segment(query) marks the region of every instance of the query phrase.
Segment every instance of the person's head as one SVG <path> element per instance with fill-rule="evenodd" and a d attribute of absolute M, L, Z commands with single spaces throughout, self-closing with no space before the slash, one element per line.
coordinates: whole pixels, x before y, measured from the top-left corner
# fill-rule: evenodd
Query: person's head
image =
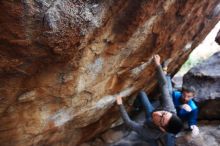
<path fill-rule="evenodd" d="M 155 125 L 159 127 L 162 131 L 171 133 L 176 134 L 181 131 L 181 130 L 183 126 L 183 124 L 180 118 L 170 112 L 162 110 L 160 111 L 154 111 L 152 114 L 152 119 Z"/>
<path fill-rule="evenodd" d="M 186 103 L 190 101 L 188 100 L 192 100 L 190 99 L 194 98 L 195 94 L 195 89 L 192 87 L 183 87 L 182 90 L 182 99 L 181 99 L 183 103 Z"/>

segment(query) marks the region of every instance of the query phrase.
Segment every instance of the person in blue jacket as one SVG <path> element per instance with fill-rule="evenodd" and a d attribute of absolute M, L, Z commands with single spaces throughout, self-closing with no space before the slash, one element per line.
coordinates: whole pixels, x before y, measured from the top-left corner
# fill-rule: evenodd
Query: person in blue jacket
<path fill-rule="evenodd" d="M 199 134 L 199 129 L 197 125 L 198 109 L 198 108 L 193 99 L 195 96 L 195 90 L 192 86 L 190 87 L 182 87 L 182 91 L 173 90 L 172 85 L 171 78 L 168 74 L 167 76 L 167 67 L 169 63 L 169 60 L 165 61 L 166 62 L 162 65 L 165 75 L 166 73 L 167 82 L 169 87 L 169 91 L 172 96 L 173 100 L 173 102 L 177 111 L 177 115 L 184 121 L 187 121 L 188 123 L 189 129 L 192 130 L 192 135 L 195 136 Z"/>
<path fill-rule="evenodd" d="M 194 97 L 195 91 L 193 87 L 183 87 L 182 90 L 182 92 L 178 91 L 173 91 L 172 95 L 174 104 L 177 111 L 178 116 L 183 120 L 188 122 L 188 125 L 189 127 L 192 131 L 193 135 L 198 135 L 199 133 L 199 128 L 197 126 L 198 108 L 194 101 L 192 100 Z"/>

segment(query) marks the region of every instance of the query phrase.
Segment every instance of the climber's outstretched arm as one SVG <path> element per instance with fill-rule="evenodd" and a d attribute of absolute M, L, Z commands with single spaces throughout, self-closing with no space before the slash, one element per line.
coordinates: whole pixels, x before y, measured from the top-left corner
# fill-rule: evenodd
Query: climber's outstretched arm
<path fill-rule="evenodd" d="M 129 116 L 128 115 L 127 111 L 126 111 L 122 101 L 122 97 L 121 96 L 117 96 L 116 99 L 117 104 L 119 105 L 120 111 L 122 118 L 127 126 L 131 128 L 133 130 L 139 133 L 139 130 L 143 128 L 142 125 L 139 124 L 131 120 Z"/>
<path fill-rule="evenodd" d="M 162 86 L 166 84 L 166 77 L 161 66 L 160 61 L 160 56 L 157 54 L 153 56 L 156 67 L 158 80 L 159 85 Z"/>
<path fill-rule="evenodd" d="M 157 74 L 158 82 L 160 86 L 160 89 L 162 93 L 161 100 L 161 104 L 164 109 L 165 110 L 175 113 L 176 113 L 176 110 L 173 103 L 172 98 L 169 92 L 168 86 L 165 74 L 162 69 L 160 62 L 160 57 L 158 54 L 153 56 L 154 57 L 154 61 L 156 65 Z"/>

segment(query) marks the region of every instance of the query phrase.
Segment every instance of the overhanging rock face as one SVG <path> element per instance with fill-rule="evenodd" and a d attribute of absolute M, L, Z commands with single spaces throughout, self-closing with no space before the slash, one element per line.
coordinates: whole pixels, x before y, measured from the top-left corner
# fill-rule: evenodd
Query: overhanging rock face
<path fill-rule="evenodd" d="M 69 145 L 73 146 L 92 137 L 98 133 L 112 126 L 119 116 L 114 103 L 114 95 L 119 94 L 127 97 L 144 87 L 149 93 L 155 88 L 154 68 L 151 57 L 154 53 L 158 53 L 164 58 L 173 58 L 169 72 L 175 73 L 185 60 L 193 48 L 199 44 L 220 18 L 220 0 L 207 1 L 181 0 L 154 1 L 140 0 L 136 1 L 130 0 L 105 0 L 101 1 L 93 0 L 89 1 L 77 0 L 25 0 L 21 1 L 0 1 L 0 84 L 1 88 L 0 97 L 0 145 L 8 146 L 13 145 L 21 146 L 36 145 Z"/>

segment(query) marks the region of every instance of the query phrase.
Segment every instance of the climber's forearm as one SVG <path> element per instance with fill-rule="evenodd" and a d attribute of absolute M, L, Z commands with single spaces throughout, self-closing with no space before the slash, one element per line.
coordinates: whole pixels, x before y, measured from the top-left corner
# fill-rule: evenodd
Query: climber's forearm
<path fill-rule="evenodd" d="M 157 77 L 158 82 L 160 86 L 164 86 L 166 83 L 166 77 L 162 69 L 161 65 L 156 65 Z"/>
<path fill-rule="evenodd" d="M 140 129 L 141 128 L 143 127 L 139 124 L 131 120 L 129 116 L 128 115 L 127 111 L 125 109 L 124 105 L 122 104 L 119 105 L 121 115 L 123 120 L 128 127 L 135 131 L 139 131 Z"/>

